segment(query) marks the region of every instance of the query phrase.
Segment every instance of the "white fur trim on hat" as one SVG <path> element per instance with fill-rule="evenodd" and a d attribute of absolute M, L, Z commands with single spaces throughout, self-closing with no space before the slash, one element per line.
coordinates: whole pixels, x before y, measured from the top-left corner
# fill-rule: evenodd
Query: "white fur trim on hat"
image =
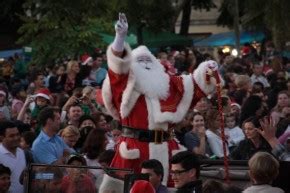
<path fill-rule="evenodd" d="M 127 143 L 123 141 L 123 143 L 122 141 L 119 147 L 119 152 L 122 158 L 127 159 L 136 159 L 140 158 L 140 150 L 138 149 L 128 149 L 127 147 Z"/>
<path fill-rule="evenodd" d="M 93 61 L 93 58 L 92 57 L 88 57 L 85 61 L 82 62 L 82 66 L 83 65 L 89 64 L 88 63 Z"/>
<path fill-rule="evenodd" d="M 208 84 L 206 81 L 206 74 L 208 71 L 210 66 L 212 65 L 209 65 L 213 63 L 216 65 L 218 64 L 214 61 L 205 61 L 205 62 L 200 63 L 197 69 L 193 72 L 193 76 L 196 83 L 203 92 L 207 95 L 208 95 L 214 92 L 216 88 L 216 80 L 214 77 L 210 77 L 210 80 Z M 221 85 L 225 84 L 224 83 L 224 82 L 220 75 L 219 76 L 221 81 Z"/>
<path fill-rule="evenodd" d="M 118 193 L 123 193 L 124 189 L 124 181 L 114 178 L 106 174 L 105 174 L 103 178 L 103 180 L 101 184 L 99 189 L 99 193 L 107 193 L 111 192 Z"/>
<path fill-rule="evenodd" d="M 41 93 L 37 93 L 35 96 L 34 94 L 35 98 L 38 97 L 42 97 L 48 100 L 50 100 L 50 97 L 48 95 Z"/>
<path fill-rule="evenodd" d="M 126 54 L 124 58 L 119 57 L 113 54 L 112 49 L 112 45 L 109 46 L 107 50 L 107 56 L 109 70 L 110 68 L 114 73 L 119 74 L 124 74 L 128 73 L 130 68 L 131 62 L 131 49 L 129 45 L 127 44 L 125 44 L 125 48 Z"/>
<path fill-rule="evenodd" d="M 6 96 L 6 92 L 2 90 L 0 90 L 0 94 L 4 95 L 5 98 Z"/>

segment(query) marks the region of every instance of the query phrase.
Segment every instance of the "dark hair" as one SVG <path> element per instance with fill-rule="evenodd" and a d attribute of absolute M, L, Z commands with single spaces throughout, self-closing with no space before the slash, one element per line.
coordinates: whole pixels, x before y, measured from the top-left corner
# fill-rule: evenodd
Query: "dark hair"
<path fill-rule="evenodd" d="M 34 70 L 31 74 L 31 82 L 33 82 L 37 80 L 38 76 L 44 76 L 44 75 L 41 71 L 37 70 L 35 72 Z"/>
<path fill-rule="evenodd" d="M 5 166 L 2 164 L 0 164 L 0 176 L 4 174 L 9 174 L 7 175 L 11 176 L 11 172 L 10 168 Z"/>
<path fill-rule="evenodd" d="M 79 127 L 78 125 L 79 129 L 81 125 L 85 120 L 91 120 L 95 125 L 96 127 L 96 123 L 92 116 L 88 115 L 82 115 L 79 120 Z"/>
<path fill-rule="evenodd" d="M 193 112 L 190 118 L 189 119 L 191 123 L 193 121 L 195 116 L 199 115 L 203 117 L 203 119 L 205 119 L 203 114 L 199 112 Z"/>
<path fill-rule="evenodd" d="M 110 165 L 110 164 L 114 157 L 115 153 L 115 151 L 110 149 L 108 150 L 106 150 L 99 155 L 98 160 L 99 163 L 105 163 L 109 165 Z"/>
<path fill-rule="evenodd" d="M 220 182 L 215 180 L 209 179 L 207 180 L 203 183 L 203 187 L 202 192 L 205 193 L 224 193 L 225 189 L 223 184 Z"/>
<path fill-rule="evenodd" d="M 81 149 L 83 146 L 84 142 L 85 142 L 87 137 L 91 130 L 96 129 L 90 126 L 85 126 L 87 127 L 84 127 L 80 129 L 80 137 L 74 147 L 74 148 L 79 149 Z"/>
<path fill-rule="evenodd" d="M 91 130 L 86 139 L 82 148 L 82 153 L 85 153 L 88 158 L 91 159 L 95 159 L 99 156 L 101 152 L 105 151 L 105 144 L 106 138 L 105 131 L 101 129 L 95 129 Z"/>
<path fill-rule="evenodd" d="M 70 155 L 69 156 L 67 160 L 67 163 L 66 164 L 70 165 L 72 162 L 76 160 L 82 163 L 83 166 L 87 166 L 86 160 L 82 155 L 75 153 L 74 153 Z"/>
<path fill-rule="evenodd" d="M 9 128 L 15 128 L 15 127 L 17 128 L 15 123 L 11 121 L 1 121 L 0 124 L 0 136 L 5 136 L 6 130 Z"/>
<path fill-rule="evenodd" d="M 195 168 L 196 170 L 196 177 L 199 178 L 200 170 L 200 164 L 198 156 L 192 152 L 188 151 L 183 151 L 176 154 L 171 158 L 170 163 L 173 164 L 181 164 L 181 165 L 185 170 L 189 170 Z"/>
<path fill-rule="evenodd" d="M 28 144 L 31 149 L 33 142 L 34 141 L 36 137 L 34 132 L 30 131 L 26 131 L 22 133 L 22 136 L 24 140 L 26 143 L 27 144 Z"/>
<path fill-rule="evenodd" d="M 244 103 L 241 108 L 241 112 L 240 121 L 242 123 L 248 118 L 252 116 L 255 116 L 258 109 L 259 110 L 262 106 L 262 100 L 259 96 L 253 95 L 249 97 L 248 97 Z"/>
<path fill-rule="evenodd" d="M 161 177 L 161 181 L 163 180 L 164 172 L 163 166 L 162 166 L 161 162 L 155 159 L 149 159 L 151 160 L 146 160 L 141 164 L 141 168 L 149 169 L 153 169 L 153 170 L 156 175 L 160 175 Z"/>
<path fill-rule="evenodd" d="M 53 119 L 55 118 L 55 114 L 53 113 L 59 112 L 59 109 L 56 107 L 45 107 L 45 108 L 41 110 L 38 116 L 38 123 L 42 126 L 44 126 L 46 123 L 48 119 Z"/>
<path fill-rule="evenodd" d="M 253 117 L 250 117 L 243 121 L 242 127 L 243 126 L 244 128 L 245 123 L 252 123 L 255 127 L 256 128 L 260 128 L 261 126 L 259 121 L 257 117 L 255 116 L 251 116 Z"/>

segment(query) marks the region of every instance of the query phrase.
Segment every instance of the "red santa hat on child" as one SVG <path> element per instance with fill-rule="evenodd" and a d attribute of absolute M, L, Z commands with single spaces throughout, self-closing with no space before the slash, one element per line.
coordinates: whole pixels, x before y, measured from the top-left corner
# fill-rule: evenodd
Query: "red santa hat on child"
<path fill-rule="evenodd" d="M 155 193 L 155 189 L 154 188 L 151 184 L 151 183 L 145 180 L 139 180 L 135 181 L 130 191 L 130 193 Z"/>
<path fill-rule="evenodd" d="M 241 109 L 241 107 L 238 103 L 234 102 L 231 102 L 231 107 L 235 106 L 239 108 L 237 109 Z"/>
<path fill-rule="evenodd" d="M 0 95 L 4 95 L 2 96 L 6 97 L 6 92 L 2 90 L 0 90 Z"/>
<path fill-rule="evenodd" d="M 41 88 L 43 89 L 39 89 L 35 95 L 34 94 L 35 98 L 38 97 L 42 97 L 48 100 L 51 100 L 50 95 L 51 97 L 51 95 L 50 91 L 46 88 Z"/>
<path fill-rule="evenodd" d="M 87 54 L 85 54 L 81 56 L 81 59 L 82 65 L 88 65 L 86 64 L 90 65 L 93 61 L 93 58 Z"/>

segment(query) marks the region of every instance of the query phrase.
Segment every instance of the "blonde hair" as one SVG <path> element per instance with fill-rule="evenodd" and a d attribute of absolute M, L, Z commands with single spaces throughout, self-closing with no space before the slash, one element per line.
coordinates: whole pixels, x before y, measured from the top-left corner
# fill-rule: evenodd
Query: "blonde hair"
<path fill-rule="evenodd" d="M 240 88 L 241 88 L 247 84 L 251 82 L 250 77 L 247 75 L 237 75 L 235 78 L 235 82 L 234 82 L 237 87 Z"/>
<path fill-rule="evenodd" d="M 252 178 L 256 181 L 254 182 L 262 184 L 260 183 L 268 184 L 272 182 L 278 175 L 279 171 L 279 162 L 270 154 L 266 152 L 258 152 L 252 156 L 248 163 L 250 171 Z"/>
<path fill-rule="evenodd" d="M 77 61 L 75 60 L 70 60 L 67 64 L 67 69 L 66 67 L 67 73 L 71 71 L 72 70 L 72 66 L 76 64 L 77 65 L 79 65 Z"/>
<path fill-rule="evenodd" d="M 65 129 L 60 130 L 59 135 L 62 137 L 66 136 L 71 135 L 77 136 L 78 138 L 80 137 L 80 133 L 77 127 L 76 127 L 72 125 L 69 125 L 64 128 Z"/>
<path fill-rule="evenodd" d="M 82 93 L 83 96 L 88 96 L 93 92 L 94 88 L 91 86 L 87 86 L 83 88 Z"/>

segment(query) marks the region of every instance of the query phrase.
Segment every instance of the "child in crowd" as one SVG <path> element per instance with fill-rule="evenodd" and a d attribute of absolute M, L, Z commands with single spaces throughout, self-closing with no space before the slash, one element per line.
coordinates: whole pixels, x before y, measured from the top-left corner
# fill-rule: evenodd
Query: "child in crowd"
<path fill-rule="evenodd" d="M 237 90 L 231 94 L 231 96 L 234 100 L 235 101 L 240 105 L 242 105 L 246 99 L 249 95 L 252 87 L 250 77 L 247 75 L 237 75 L 235 79 L 235 84 L 237 88 Z"/>
<path fill-rule="evenodd" d="M 10 187 L 11 183 L 10 179 L 11 175 L 11 170 L 7 167 L 2 164 L 0 164 L 0 193 L 9 193 L 9 191 L 8 191 Z"/>
<path fill-rule="evenodd" d="M 21 136 L 20 147 L 24 150 L 26 161 L 28 162 L 27 164 L 33 163 L 33 153 L 31 149 L 32 147 L 33 141 L 34 141 L 36 137 L 34 132 L 30 131 L 26 131 L 21 134 Z"/>
<path fill-rule="evenodd" d="M 245 138 L 245 136 L 242 130 L 238 125 L 236 122 L 236 118 L 234 114 L 232 113 L 230 113 L 225 116 L 225 130 L 228 137 L 229 147 L 230 151 L 238 145 L 240 141 L 244 140 Z"/>
<path fill-rule="evenodd" d="M 279 170 L 279 163 L 271 154 L 264 152 L 258 152 L 248 161 L 249 167 L 249 172 L 253 185 L 244 190 L 243 193 L 283 193 L 285 192 L 281 189 L 276 187 L 272 187 L 271 184 L 276 177 L 278 176 Z"/>
<path fill-rule="evenodd" d="M 11 116 L 9 108 L 6 103 L 7 99 L 6 101 L 7 97 L 7 92 L 3 90 L 0 90 L 0 110 L 3 114 L 3 115 L 6 120 L 10 120 Z"/>

